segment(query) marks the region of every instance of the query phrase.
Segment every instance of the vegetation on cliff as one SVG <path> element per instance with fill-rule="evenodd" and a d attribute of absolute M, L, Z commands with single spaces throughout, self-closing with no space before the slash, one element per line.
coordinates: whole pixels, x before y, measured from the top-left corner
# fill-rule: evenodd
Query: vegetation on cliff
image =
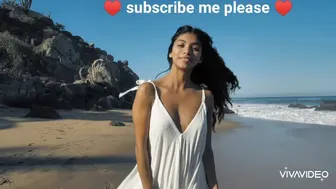
<path fill-rule="evenodd" d="M 0 98 L 2 103 L 10 106 L 23 107 L 31 107 L 32 104 L 37 104 L 51 106 L 55 108 L 66 108 L 93 109 L 97 110 L 117 108 L 130 108 L 134 97 L 134 93 L 130 93 L 121 99 L 118 98 L 118 94 L 134 86 L 138 76 L 128 67 L 128 61 L 116 61 L 112 55 L 92 44 L 85 42 L 82 37 L 73 35 L 68 31 L 65 30 L 65 26 L 54 22 L 51 18 L 51 14 L 44 15 L 30 9 L 32 4 L 32 0 L 22 0 L 18 3 L 12 0 L 6 0 L 1 3 L 0 12 Z"/>

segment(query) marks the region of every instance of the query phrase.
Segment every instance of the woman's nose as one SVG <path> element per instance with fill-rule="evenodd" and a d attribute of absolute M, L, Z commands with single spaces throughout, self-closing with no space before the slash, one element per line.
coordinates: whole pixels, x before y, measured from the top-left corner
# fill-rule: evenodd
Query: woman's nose
<path fill-rule="evenodd" d="M 190 55 L 192 54 L 192 48 L 187 46 L 184 50 L 184 53 Z"/>

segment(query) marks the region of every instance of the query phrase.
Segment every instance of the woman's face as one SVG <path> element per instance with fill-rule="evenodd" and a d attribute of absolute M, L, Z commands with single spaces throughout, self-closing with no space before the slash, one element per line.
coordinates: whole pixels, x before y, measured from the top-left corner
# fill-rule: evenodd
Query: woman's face
<path fill-rule="evenodd" d="M 191 69 L 201 62 L 201 56 L 202 52 L 201 45 L 198 41 L 196 35 L 191 33 L 187 33 L 180 35 L 175 41 L 171 52 L 169 55 L 170 58 L 172 58 L 172 64 L 178 68 L 184 70 Z"/>

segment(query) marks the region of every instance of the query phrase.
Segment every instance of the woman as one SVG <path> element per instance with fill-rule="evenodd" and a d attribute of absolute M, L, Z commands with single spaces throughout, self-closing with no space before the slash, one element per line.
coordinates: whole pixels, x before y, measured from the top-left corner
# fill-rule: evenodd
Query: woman
<path fill-rule="evenodd" d="M 172 38 L 168 51 L 169 73 L 165 76 L 153 82 L 149 81 L 139 85 L 134 102 L 132 112 L 135 127 L 136 149 L 136 158 L 137 164 L 131 172 L 120 185 L 117 189 L 218 189 L 213 153 L 211 143 L 211 137 L 217 118 L 219 122 L 224 116 L 224 109 L 230 101 L 229 93 L 239 87 L 239 83 L 235 75 L 225 65 L 223 60 L 212 46 L 212 39 L 208 34 L 199 29 L 187 25 L 179 28 Z"/>

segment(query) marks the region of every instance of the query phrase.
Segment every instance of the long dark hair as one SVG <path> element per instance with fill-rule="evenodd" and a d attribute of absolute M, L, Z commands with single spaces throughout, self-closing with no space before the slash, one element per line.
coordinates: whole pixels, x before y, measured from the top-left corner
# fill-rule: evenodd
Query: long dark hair
<path fill-rule="evenodd" d="M 219 54 L 216 48 L 213 47 L 213 41 L 211 37 L 205 32 L 198 28 L 193 27 L 188 25 L 183 26 L 179 27 L 174 35 L 171 39 L 171 43 L 168 49 L 167 57 L 169 64 L 169 68 L 166 70 L 158 74 L 156 77 L 162 73 L 167 71 L 171 69 L 172 63 L 172 59 L 168 56 L 172 50 L 175 40 L 182 34 L 188 33 L 192 33 L 196 35 L 202 47 L 202 63 L 195 66 L 191 74 L 191 81 L 198 85 L 204 84 L 213 94 L 214 98 L 215 109 L 213 115 L 213 130 L 218 119 L 219 123 L 224 117 L 225 109 L 228 109 L 228 104 L 232 105 L 230 93 L 240 88 L 238 79 L 230 69 L 226 67 L 225 63 L 223 59 Z"/>

